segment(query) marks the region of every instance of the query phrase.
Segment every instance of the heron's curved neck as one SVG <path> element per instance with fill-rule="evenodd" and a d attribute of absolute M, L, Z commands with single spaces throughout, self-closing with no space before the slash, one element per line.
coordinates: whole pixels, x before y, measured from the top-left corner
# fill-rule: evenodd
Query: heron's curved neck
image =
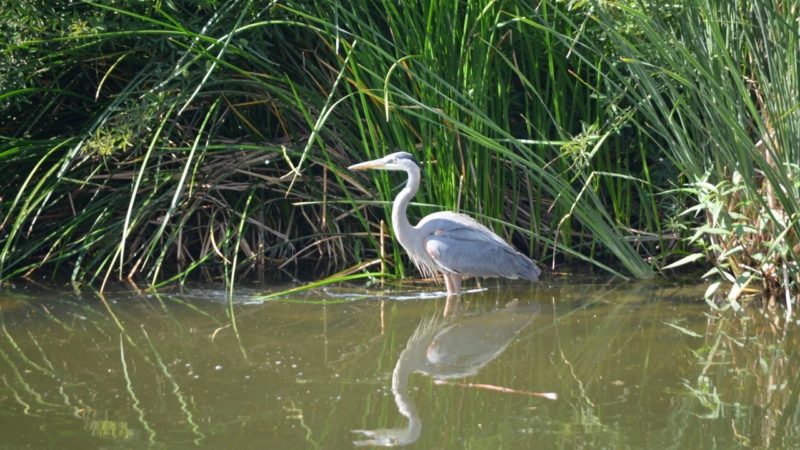
<path fill-rule="evenodd" d="M 415 167 L 407 170 L 408 179 L 406 185 L 397 196 L 393 202 L 392 215 L 392 224 L 398 239 L 402 244 L 406 242 L 406 239 L 410 237 L 410 232 L 412 228 L 407 215 L 407 208 L 411 200 L 417 192 L 420 181 L 420 170 Z"/>

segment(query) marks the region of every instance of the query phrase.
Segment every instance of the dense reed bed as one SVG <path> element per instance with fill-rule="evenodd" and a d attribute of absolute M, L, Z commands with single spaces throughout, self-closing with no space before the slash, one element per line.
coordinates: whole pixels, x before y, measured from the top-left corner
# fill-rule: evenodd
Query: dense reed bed
<path fill-rule="evenodd" d="M 702 252 L 690 254 L 673 266 L 705 256 L 713 267 L 706 275 L 715 279 L 707 295 L 714 296 L 721 285 L 727 301 L 734 305 L 745 292 L 763 292 L 768 305 L 784 302 L 790 312 L 800 277 L 796 259 L 800 250 L 798 216 L 800 201 L 798 178 L 800 166 L 800 46 L 800 23 L 797 19 L 800 8 L 796 3 L 775 1 L 757 2 L 736 1 L 719 3 L 705 0 L 685 3 L 680 11 L 668 14 L 652 5 L 633 9 L 620 5 L 597 16 L 621 63 L 610 64 L 607 79 L 624 93 L 623 99 L 640 113 L 630 122 L 644 132 L 680 172 L 682 183 L 675 187 L 691 195 L 692 202 L 680 215 L 699 218 L 688 240 Z M 620 14 L 637 24 L 637 34 L 620 34 L 616 24 Z"/>
<path fill-rule="evenodd" d="M 251 274 L 286 274 L 306 279 L 368 271 L 404 275 L 403 258 L 382 221 L 399 180 L 382 173 L 369 180 L 346 172 L 347 165 L 401 148 L 423 160 L 423 184 L 414 216 L 444 207 L 472 214 L 551 269 L 569 261 L 590 264 L 625 277 L 647 278 L 705 247 L 723 275 L 743 273 L 724 261 L 736 243 L 717 250 L 709 230 L 725 228 L 704 204 L 701 188 L 744 179 L 741 195 L 778 223 L 767 207 L 778 200 L 785 215 L 772 239 L 794 239 L 794 194 L 789 161 L 797 161 L 789 135 L 796 127 L 796 26 L 783 5 L 713 7 L 700 0 L 681 7 L 661 8 L 653 2 L 606 3 L 434 1 L 306 2 L 139 2 L 119 1 L 64 5 L 9 4 L 5 7 L 0 162 L 6 175 L 0 183 L 0 279 L 66 273 L 73 283 L 102 286 L 110 280 L 129 279 L 155 286 L 182 281 L 195 274 L 234 282 Z M 793 252 L 771 262 L 795 280 Z M 789 55 L 776 66 L 775 58 L 755 58 L 765 50 Z M 744 156 L 758 156 L 750 169 L 738 167 Z M 770 33 L 794 36 L 785 46 Z M 788 103 L 768 101 L 775 94 Z M 730 41 L 715 39 L 724 30 Z M 711 95 L 723 105 L 702 100 Z"/>

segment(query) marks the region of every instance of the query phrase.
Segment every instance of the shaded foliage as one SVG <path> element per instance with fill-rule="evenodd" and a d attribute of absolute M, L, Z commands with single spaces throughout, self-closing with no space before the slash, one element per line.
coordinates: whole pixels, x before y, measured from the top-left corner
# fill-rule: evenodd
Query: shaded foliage
<path fill-rule="evenodd" d="M 612 185 L 620 192 L 629 185 L 644 193 L 641 182 L 595 175 L 597 164 L 610 173 L 628 162 L 613 158 L 595 159 L 598 150 L 589 148 L 617 131 L 597 116 L 603 106 L 594 101 L 566 55 L 569 49 L 552 40 L 549 20 L 559 20 L 550 5 L 526 6 L 503 2 L 486 6 L 475 3 L 394 5 L 391 1 L 360 5 L 330 2 L 290 4 L 163 2 L 148 3 L 121 1 L 41 8 L 22 6 L 5 26 L 11 35 L 3 56 L 19 62 L 5 80 L 2 164 L 15 174 L 3 181 L 1 276 L 6 279 L 48 267 L 50 272 L 69 272 L 73 281 L 95 283 L 112 278 L 145 279 L 150 285 L 181 278 L 196 270 L 231 279 L 233 265 L 265 271 L 305 259 L 335 266 L 381 253 L 375 227 L 363 244 L 341 236 L 368 228 L 367 216 L 349 204 L 357 193 L 372 190 L 340 169 L 351 162 L 396 148 L 411 149 L 434 164 L 426 166 L 424 203 L 441 204 L 499 220 L 494 227 L 536 255 L 546 257 L 549 246 L 596 263 L 611 255 L 635 276 L 649 276 L 651 270 L 627 242 L 618 220 L 640 222 L 630 195 L 604 194 L 603 185 Z M 389 261 L 403 274 L 402 259 L 396 249 Z M 380 191 L 389 197 L 391 182 L 381 178 Z M 645 203 L 639 210 L 655 211 Z"/>
<path fill-rule="evenodd" d="M 562 261 L 583 260 L 620 275 L 645 278 L 707 240 L 681 241 L 710 216 L 679 215 L 698 203 L 697 182 L 715 185 L 741 173 L 751 203 L 772 195 L 781 205 L 783 217 L 761 207 L 769 219 L 793 225 L 775 228 L 774 240 L 793 236 L 794 193 L 788 187 L 792 143 L 762 139 L 766 136 L 790 136 L 797 109 L 792 107 L 792 74 L 784 91 L 776 75 L 796 67 L 791 45 L 774 44 L 797 34 L 779 6 L 709 5 L 701 1 L 665 7 L 657 2 L 542 2 L 532 5 L 516 2 L 373 2 L 353 4 L 341 2 L 134 2 L 119 0 L 56 5 L 29 3 L 5 7 L 0 162 L 8 174 L 0 183 L 0 278 L 7 279 L 33 272 L 70 274 L 74 283 L 102 284 L 111 279 L 140 279 L 151 285 L 176 281 L 198 272 L 233 282 L 235 272 L 294 272 L 306 263 L 318 273 L 328 273 L 359 261 L 382 260 L 385 270 L 401 275 L 406 271 L 397 246 L 380 248 L 389 203 L 358 200 L 363 197 L 390 198 L 398 180 L 380 173 L 369 183 L 342 169 L 351 163 L 399 149 L 410 150 L 426 163 L 415 216 L 440 206 L 473 214 L 551 268 Z M 764 141 L 754 154 L 740 150 Z M 788 59 L 757 57 L 771 51 Z M 735 242 L 717 251 L 719 257 L 735 247 Z M 749 170 L 740 163 L 757 161 Z"/>

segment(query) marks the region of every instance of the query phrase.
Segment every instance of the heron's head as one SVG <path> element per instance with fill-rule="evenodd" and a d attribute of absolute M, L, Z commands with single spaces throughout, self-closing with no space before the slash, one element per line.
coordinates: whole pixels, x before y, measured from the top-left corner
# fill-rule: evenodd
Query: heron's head
<path fill-rule="evenodd" d="M 398 171 L 408 171 L 414 168 L 418 169 L 418 164 L 415 158 L 410 153 L 404 152 L 396 152 L 381 158 L 356 164 L 347 168 L 350 170 L 363 170 L 372 169 Z"/>

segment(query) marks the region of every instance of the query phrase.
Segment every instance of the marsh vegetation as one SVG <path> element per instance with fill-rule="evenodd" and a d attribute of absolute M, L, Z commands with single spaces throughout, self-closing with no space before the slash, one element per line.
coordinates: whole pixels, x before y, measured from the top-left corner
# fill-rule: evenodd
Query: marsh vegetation
<path fill-rule="evenodd" d="M 307 279 L 340 276 L 402 276 L 408 268 L 383 219 L 397 181 L 389 176 L 360 177 L 346 172 L 347 165 L 401 149 L 425 161 L 416 215 L 443 208 L 469 213 L 552 270 L 574 262 L 627 278 L 647 278 L 689 268 L 702 270 L 714 283 L 707 295 L 738 302 L 743 294 L 762 293 L 767 304 L 790 303 L 797 290 L 800 123 L 797 3 L 775 0 L 760 2 L 558 1 L 354 2 L 150 1 L 117 0 L 105 2 L 2 2 L 4 39 L 0 79 L 0 281 L 36 275 L 102 288 L 110 281 L 129 280 L 155 287 L 201 277 L 233 283 L 246 277 L 282 274 Z"/>

